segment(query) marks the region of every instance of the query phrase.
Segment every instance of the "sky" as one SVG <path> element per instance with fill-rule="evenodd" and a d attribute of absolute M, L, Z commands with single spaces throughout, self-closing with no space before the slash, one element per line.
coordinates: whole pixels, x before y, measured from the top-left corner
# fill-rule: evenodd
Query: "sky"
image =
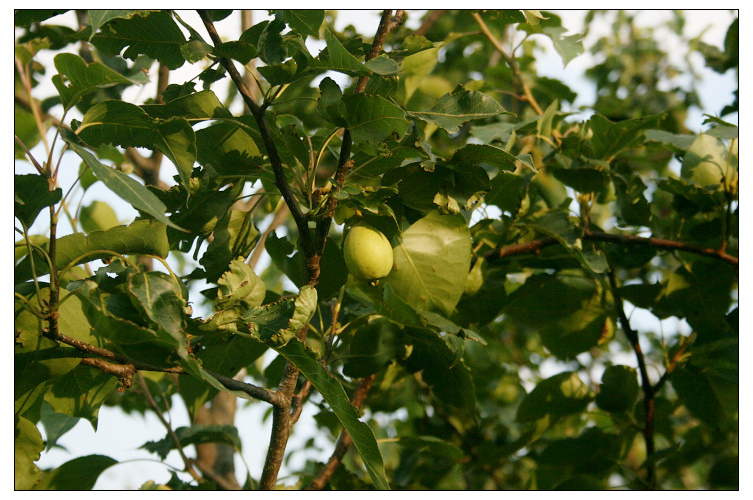
<path fill-rule="evenodd" d="M 60 441 L 69 452 L 56 449 L 44 454 L 39 462 L 40 467 L 56 466 L 75 457 L 94 453 L 108 455 L 122 462 L 104 472 L 94 488 L 138 489 L 147 479 L 165 483 L 170 477 L 167 468 L 157 462 L 147 460 L 155 457 L 139 448 L 145 441 L 163 439 L 165 430 L 154 415 L 148 414 L 146 418 L 136 415 L 124 417 L 118 409 L 103 407 L 100 413 L 98 430 L 95 434 L 88 422 L 81 422 Z M 265 403 L 256 402 L 238 411 L 237 420 L 250 423 L 238 426 L 244 447 L 243 456 L 254 477 L 259 478 L 271 426 L 271 417 L 258 425 L 268 407 Z M 581 75 L 594 61 L 588 53 L 571 61 L 565 69 L 559 57 L 551 47 L 538 56 L 537 65 L 540 74 L 565 81 L 578 93 L 590 95 L 589 87 L 594 88 Z M 687 13 L 687 32 L 694 36 L 705 29 L 704 40 L 713 45 L 721 46 L 728 26 L 733 17 L 728 11 L 695 11 Z M 735 88 L 735 76 L 730 72 L 723 76 L 705 70 L 703 81 L 699 89 L 704 109 L 717 110 L 731 102 L 731 90 Z M 321 449 L 320 459 L 327 457 L 331 451 L 332 442 L 314 432 L 313 412 L 309 406 L 304 412 L 292 435 L 288 450 L 295 450 L 312 435 L 317 435 L 316 442 Z M 338 18 L 337 29 L 352 23 L 363 33 L 372 33 L 379 21 L 379 11 L 342 11 Z M 571 34 L 578 32 L 581 27 L 582 12 L 577 11 L 558 12 Z M 176 397 L 170 416 L 174 427 L 188 425 L 187 413 L 180 399 Z M 102 186 L 86 193 L 83 203 L 87 204 L 94 199 L 111 199 L 109 192 Z M 240 30 L 223 29 L 233 26 L 240 26 L 238 22 L 227 20 L 218 24 L 218 29 L 229 38 L 237 37 Z M 131 222 L 134 213 L 130 207 L 112 204 L 122 222 Z M 647 24 L 656 25 L 664 13 L 654 11 L 641 14 Z M 695 130 L 701 130 L 702 117 L 699 111 L 689 117 L 688 127 Z M 163 179 L 171 184 L 175 169 L 167 160 L 163 165 Z M 185 21 L 195 27 L 201 26 L 195 12 L 180 12 Z M 594 28 L 584 43 L 588 47 L 590 41 L 610 28 L 607 24 Z M 182 469 L 179 458 L 174 451 L 165 462 Z M 411 14 L 407 26 L 415 28 L 420 24 L 420 15 Z M 299 453 L 290 457 L 294 468 L 304 461 L 306 457 Z M 236 470 L 240 478 L 245 476 L 245 464 L 236 459 Z M 16 161 L 16 173 L 28 173 L 34 171 Z M 74 172 L 78 170 L 78 160 L 62 167 Z M 286 472 L 284 467 L 280 477 L 283 483 L 295 483 L 295 478 L 285 479 Z M 255 11 L 254 22 L 258 22 L 265 17 L 265 12 Z M 185 64 L 184 69 L 191 78 L 197 69 Z M 675 322 L 664 326 L 669 329 L 679 328 Z M 577 101 L 576 106 L 591 104 L 586 100 Z M 313 55 L 324 45 L 322 41 L 320 47 L 312 47 Z M 664 41 L 671 44 L 673 38 L 668 35 Z M 143 89 L 144 95 L 152 95 L 150 89 Z M 259 269 L 269 260 L 260 263 Z M 191 446 L 188 454 L 194 453 Z"/>

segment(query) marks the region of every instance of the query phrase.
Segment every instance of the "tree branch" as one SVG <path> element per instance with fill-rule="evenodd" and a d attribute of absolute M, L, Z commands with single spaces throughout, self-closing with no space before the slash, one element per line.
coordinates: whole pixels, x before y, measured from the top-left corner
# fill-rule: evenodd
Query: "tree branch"
<path fill-rule="evenodd" d="M 338 203 L 336 194 L 342 187 L 347 176 L 354 165 L 350 157 L 353 143 L 350 131 L 346 129 L 343 135 L 338 166 L 334 176 L 335 182 L 329 192 L 328 198 L 323 217 L 317 222 L 316 233 L 317 251 L 323 252 L 333 215 Z M 385 10 L 382 16 L 369 53 L 366 58 L 367 61 L 378 56 L 382 49 L 387 35 L 390 31 L 402 23 L 404 15 L 404 10 L 398 10 L 392 19 L 391 10 Z M 364 75 L 359 78 L 353 93 L 363 93 L 369 80 L 368 75 Z"/>
<path fill-rule="evenodd" d="M 218 58 L 219 62 L 227 72 L 257 122 L 275 177 L 275 184 L 280 191 L 288 206 L 298 229 L 302 245 L 307 255 L 313 254 L 314 246 L 308 226 L 308 219 L 303 213 L 287 180 L 284 173 L 284 168 L 266 118 L 266 108 L 256 103 L 251 92 L 246 85 L 243 78 L 231 60 L 226 58 Z M 217 45 L 221 43 L 221 39 L 215 28 L 211 19 L 205 10 L 199 10 L 198 12 L 214 44 Z"/>
<path fill-rule="evenodd" d="M 599 241 L 623 245 L 638 245 L 673 251 L 680 251 L 708 257 L 720 260 L 735 267 L 739 267 L 739 259 L 723 250 L 704 247 L 695 244 L 662 239 L 653 237 L 644 237 L 633 235 L 608 233 L 585 230 L 582 237 L 584 240 Z M 540 239 L 524 243 L 506 246 L 486 253 L 484 257 L 490 260 L 500 259 L 517 255 L 537 253 L 544 248 L 559 243 L 555 237 L 545 237 Z"/>
<path fill-rule="evenodd" d="M 352 439 L 347 430 L 343 429 L 335 446 L 333 453 L 326 464 L 319 472 L 309 485 L 304 488 L 307 490 L 321 490 L 331 477 L 339 466 L 345 454 L 352 443 Z M 375 378 L 375 373 L 362 379 L 360 385 L 355 394 L 351 404 L 360 411 L 367 395 Z"/>
<path fill-rule="evenodd" d="M 429 12 L 424 19 L 422 23 L 419 27 L 412 33 L 417 36 L 421 36 L 425 35 L 442 16 L 446 11 L 442 9 L 438 9 Z"/>
<path fill-rule="evenodd" d="M 125 356 L 106 349 L 83 342 L 59 332 L 53 333 L 46 328 L 42 333 L 50 339 L 72 346 L 85 355 L 94 355 L 100 358 L 84 357 L 80 362 L 99 369 L 106 373 L 111 374 L 119 378 L 125 387 L 131 387 L 133 374 L 139 370 L 181 374 L 188 374 L 184 369 L 178 366 L 168 367 L 158 367 L 146 363 L 134 362 Z M 281 403 L 281 396 L 276 392 L 212 372 L 206 371 L 226 388 L 243 392 L 253 398 L 275 405 Z M 110 360 L 116 363 L 110 362 L 104 360 Z"/>
<path fill-rule="evenodd" d="M 649 379 L 644 355 L 640 346 L 638 333 L 632 329 L 629 320 L 626 316 L 613 269 L 610 265 L 608 275 L 611 291 L 614 298 L 615 306 L 622 329 L 629 341 L 637 359 L 641 380 L 641 385 L 644 395 L 644 420 L 643 433 L 645 442 L 647 462 L 646 469 L 646 479 L 649 489 L 656 489 L 656 471 L 655 464 L 650 460 L 655 453 L 654 430 L 655 391 Z"/>
<path fill-rule="evenodd" d="M 543 114 L 543 110 L 539 105 L 530 90 L 530 89 L 523 79 L 518 65 L 515 59 L 507 53 L 501 43 L 497 39 L 477 12 L 473 12 L 472 15 L 479 26 L 482 32 L 492 44 L 500 53 L 505 60 L 512 71 L 513 75 L 522 89 L 527 101 L 538 115 Z"/>
<path fill-rule="evenodd" d="M 195 480 L 202 481 L 201 476 L 197 473 L 193 467 L 190 459 L 186 456 L 180 440 L 173 430 L 171 424 L 165 419 L 161 410 L 155 401 L 150 392 L 142 375 L 140 373 L 136 376 L 142 393 L 162 424 L 166 429 L 184 463 L 185 471 L 189 473 Z"/>

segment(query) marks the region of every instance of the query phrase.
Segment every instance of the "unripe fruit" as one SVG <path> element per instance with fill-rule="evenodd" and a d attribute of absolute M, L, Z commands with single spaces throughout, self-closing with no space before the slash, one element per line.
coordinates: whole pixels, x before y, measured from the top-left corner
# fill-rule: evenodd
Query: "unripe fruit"
<path fill-rule="evenodd" d="M 393 267 L 393 249 L 384 234 L 365 223 L 358 223 L 349 230 L 345 239 L 343 248 L 344 258 L 349 272 L 356 278 L 368 281 L 373 281 L 387 276 Z"/>

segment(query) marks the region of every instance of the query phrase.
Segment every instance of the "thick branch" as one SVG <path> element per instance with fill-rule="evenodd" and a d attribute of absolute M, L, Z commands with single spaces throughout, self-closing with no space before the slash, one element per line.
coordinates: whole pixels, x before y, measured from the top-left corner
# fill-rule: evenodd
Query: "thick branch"
<path fill-rule="evenodd" d="M 308 490 L 321 490 L 331 477 L 339 466 L 345 454 L 352 443 L 352 438 L 344 428 L 336 444 L 332 455 L 324 466 L 317 475 L 305 489 Z M 355 394 L 351 404 L 360 411 L 376 375 L 371 375 L 361 380 L 361 383 Z"/>
<path fill-rule="evenodd" d="M 634 235 L 609 233 L 586 230 L 583 235 L 583 240 L 600 241 L 623 245 L 641 245 L 666 250 L 687 252 L 720 260 L 735 267 L 739 267 L 739 259 L 723 250 L 704 247 L 695 244 L 662 239 L 653 237 L 643 237 Z M 512 256 L 536 253 L 544 248 L 559 243 L 554 237 L 545 237 L 540 239 L 524 243 L 506 246 L 496 250 L 488 252 L 485 256 L 488 260 L 500 259 Z"/>

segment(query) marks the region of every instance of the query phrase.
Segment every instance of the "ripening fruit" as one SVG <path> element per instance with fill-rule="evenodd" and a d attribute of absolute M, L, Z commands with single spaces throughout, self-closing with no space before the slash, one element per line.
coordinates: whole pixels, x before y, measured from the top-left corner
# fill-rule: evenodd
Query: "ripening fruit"
<path fill-rule="evenodd" d="M 358 223 L 349 230 L 345 239 L 343 248 L 344 258 L 349 272 L 356 278 L 368 281 L 378 280 L 388 275 L 393 265 L 393 249 L 384 234 L 365 223 Z"/>

